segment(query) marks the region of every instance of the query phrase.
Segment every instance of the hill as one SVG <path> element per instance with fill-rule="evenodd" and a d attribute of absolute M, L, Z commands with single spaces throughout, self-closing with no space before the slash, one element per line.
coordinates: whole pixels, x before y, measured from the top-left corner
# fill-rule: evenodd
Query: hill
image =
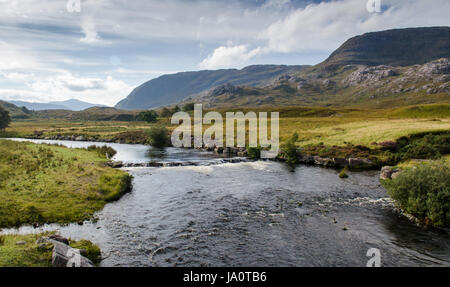
<path fill-rule="evenodd" d="M 124 109 L 145 109 L 159 107 L 177 103 L 188 97 L 207 91 L 212 88 L 229 83 L 235 85 L 258 86 L 268 85 L 275 78 L 284 74 L 291 74 L 299 72 L 307 66 L 264 65 L 263 65 L 257 65 L 244 68 L 240 70 L 234 69 L 226 69 L 210 71 L 208 70 L 193 72 L 185 72 L 169 75 L 165 75 L 149 81 L 134 89 L 128 97 L 117 104 L 115 108 Z"/>
<path fill-rule="evenodd" d="M 28 118 L 32 115 L 32 111 L 29 110 L 25 108 L 20 108 L 17 106 L 11 103 L 0 100 L 0 106 L 2 106 L 5 110 L 9 111 L 11 118 L 16 119 L 23 119 Z"/>
<path fill-rule="evenodd" d="M 368 33 L 351 38 L 330 55 L 330 57 L 316 67 L 331 70 L 347 65 L 360 65 L 375 66 L 380 65 L 403 66 L 410 66 L 416 64 L 422 64 L 440 58 L 450 58 L 450 27 L 426 27 L 422 28 L 414 28 L 387 30 L 385 31 Z"/>
<path fill-rule="evenodd" d="M 11 103 L 19 107 L 25 107 L 30 110 L 36 111 L 45 110 L 62 110 L 81 111 L 92 107 L 101 106 L 101 105 L 94 104 L 74 99 L 63 101 L 56 101 L 45 103 L 34 103 L 23 101 L 8 101 Z"/>

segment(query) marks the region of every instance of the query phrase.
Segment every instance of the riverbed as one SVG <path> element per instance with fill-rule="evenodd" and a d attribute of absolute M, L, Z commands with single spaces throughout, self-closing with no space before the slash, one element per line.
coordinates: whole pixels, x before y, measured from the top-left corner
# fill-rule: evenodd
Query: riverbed
<path fill-rule="evenodd" d="M 293 172 L 282 163 L 265 161 L 230 163 L 214 162 L 216 155 L 193 150 L 171 148 L 162 150 L 140 145 L 107 144 L 118 150 L 114 160 L 132 163 L 155 161 L 181 161 L 203 163 L 198 165 L 150 168 L 126 168 L 128 172 L 134 176 L 132 192 L 97 213 L 95 221 L 63 226 L 53 224 L 35 228 L 27 226 L 16 229 L 3 230 L 2 233 L 36 233 L 48 230 L 57 230 L 61 235 L 77 239 L 88 239 L 99 245 L 103 253 L 102 266 L 365 266 L 369 258 L 366 254 L 370 248 L 380 249 L 382 266 L 450 266 L 450 235 L 448 230 L 428 229 L 417 226 L 409 221 L 396 210 L 379 182 L 379 171 L 349 172 L 349 179 L 340 179 L 336 170 L 307 166 L 298 166 Z M 29 140 L 38 143 L 57 143 L 72 147 L 86 147 L 93 144 L 100 145 L 105 143 Z"/>

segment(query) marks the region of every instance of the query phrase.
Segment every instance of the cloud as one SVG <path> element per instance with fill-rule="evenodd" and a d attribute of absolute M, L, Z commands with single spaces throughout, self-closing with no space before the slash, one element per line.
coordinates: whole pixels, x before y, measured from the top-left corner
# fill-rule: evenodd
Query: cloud
<path fill-rule="evenodd" d="M 420 26 L 449 25 L 450 21 L 448 15 L 450 4 L 449 0 L 433 0 L 429 1 L 421 0 L 400 1 L 386 0 L 380 0 L 385 9 L 380 13 L 369 13 L 366 8 L 366 1 L 356 0 L 341 0 L 308 5 L 304 8 L 299 8 L 292 12 L 283 19 L 277 21 L 259 34 L 259 38 L 267 41 L 267 49 L 273 52 L 280 52 L 284 53 L 320 50 L 329 52 L 339 47 L 345 40 L 356 35 L 368 32 L 397 28 Z"/>
<path fill-rule="evenodd" d="M 97 78 L 81 77 L 75 76 L 68 72 L 54 76 L 37 79 L 30 85 L 31 89 L 27 90 L 23 89 L 0 89 L 0 98 L 11 100 L 29 100 L 43 102 L 65 100 L 73 98 L 100 104 L 113 105 L 126 96 L 131 92 L 132 87 L 122 81 L 114 79 L 110 75 L 103 78 Z"/>
<path fill-rule="evenodd" d="M 202 69 L 209 69 L 226 68 L 238 65 L 241 65 L 260 53 L 261 53 L 261 48 L 256 48 L 251 50 L 250 51 L 246 45 L 236 45 L 232 46 L 223 46 L 216 48 L 212 54 L 211 54 L 198 65 Z"/>

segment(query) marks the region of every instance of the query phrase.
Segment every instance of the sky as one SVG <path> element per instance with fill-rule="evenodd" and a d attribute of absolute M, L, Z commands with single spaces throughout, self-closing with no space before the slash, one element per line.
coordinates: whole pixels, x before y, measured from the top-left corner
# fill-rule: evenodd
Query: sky
<path fill-rule="evenodd" d="M 283 64 L 292 65 L 317 64 L 325 59 L 348 38 L 368 32 L 397 28 L 450 25 L 450 0 L 270 0 L 231 0 L 215 1 L 191 0 L 0 0 L 0 99 L 39 102 L 59 101 L 73 98 L 98 104 L 114 105 L 129 94 L 136 86 L 164 74 L 208 69 L 235 68 L 239 69 L 252 64 Z M 374 9 L 379 2 L 381 9 Z"/>

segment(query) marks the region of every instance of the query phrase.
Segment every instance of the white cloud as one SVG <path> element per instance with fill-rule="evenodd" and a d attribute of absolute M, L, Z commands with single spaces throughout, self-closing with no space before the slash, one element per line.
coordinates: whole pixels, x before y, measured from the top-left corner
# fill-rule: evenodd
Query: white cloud
<path fill-rule="evenodd" d="M 65 100 L 73 98 L 99 104 L 113 105 L 128 95 L 131 91 L 132 87 L 122 81 L 114 79 L 110 76 L 103 78 L 77 77 L 68 72 L 66 73 L 38 79 L 34 79 L 34 82 L 30 85 L 30 89 L 6 89 L 0 88 L 0 98 L 7 100 L 21 100 L 39 102 L 43 102 Z"/>
<path fill-rule="evenodd" d="M 203 69 L 209 69 L 226 68 L 238 65 L 241 65 L 260 53 L 261 53 L 261 48 L 256 48 L 251 50 L 250 51 L 246 45 L 235 45 L 233 46 L 223 46 L 216 48 L 212 54 L 211 54 L 199 64 L 199 67 Z"/>
<path fill-rule="evenodd" d="M 421 0 L 400 1 L 388 0 L 381 0 L 383 5 L 388 9 L 380 13 L 369 13 L 366 8 L 366 1 L 356 0 L 341 0 L 339 1 L 323 2 L 319 4 L 312 4 L 292 12 L 284 18 L 274 23 L 261 33 L 259 37 L 267 41 L 267 47 L 270 51 L 286 53 L 319 50 L 330 52 L 335 49 L 347 39 L 356 35 L 368 32 L 397 28 L 421 26 L 450 25 L 448 11 L 450 11 L 450 0 L 433 0 L 429 1 Z"/>

